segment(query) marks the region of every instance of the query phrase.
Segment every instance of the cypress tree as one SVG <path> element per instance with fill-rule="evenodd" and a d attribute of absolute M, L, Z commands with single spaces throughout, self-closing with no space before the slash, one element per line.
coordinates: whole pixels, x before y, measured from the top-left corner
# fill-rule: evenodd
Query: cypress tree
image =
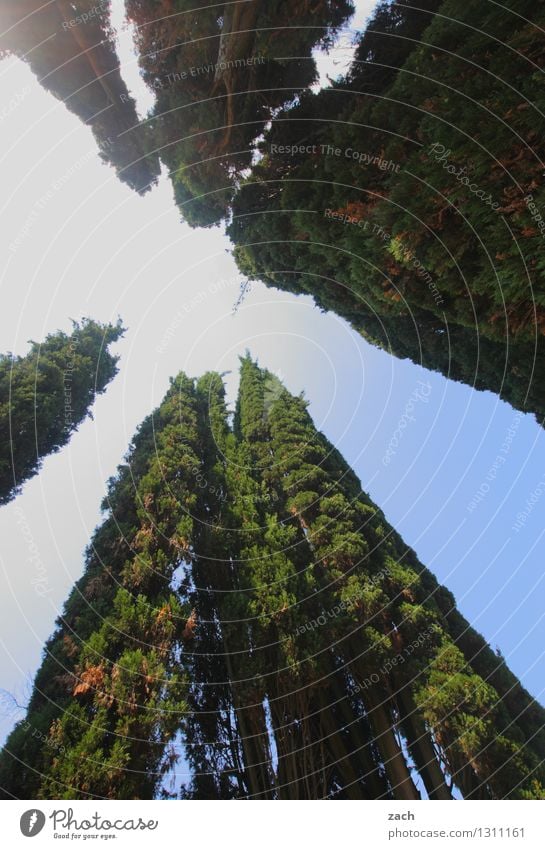
<path fill-rule="evenodd" d="M 251 165 L 255 141 L 261 134 L 274 111 L 295 98 L 298 93 L 316 81 L 317 73 L 312 50 L 332 44 L 336 33 L 353 11 L 351 0 L 299 0 L 295 3 L 284 0 L 252 0 L 242 3 L 211 4 L 204 0 L 178 0 L 170 4 L 174 13 L 165 16 L 164 3 L 126 0 L 127 17 L 135 24 L 135 40 L 143 77 L 157 99 L 149 118 L 155 148 L 169 171 L 177 204 L 184 219 L 192 226 L 211 226 L 228 217 L 235 188 L 241 176 Z"/>
<path fill-rule="evenodd" d="M 542 189 L 539 177 L 543 107 L 539 76 L 543 60 L 540 35 L 544 12 L 529 1 L 495 5 L 450 1 L 440 4 L 381 3 L 355 49 L 355 62 L 346 76 L 318 94 L 307 92 L 275 116 L 264 137 L 250 175 L 237 187 L 229 230 L 241 272 L 274 287 L 312 295 L 318 305 L 345 318 L 370 342 L 476 388 L 492 390 L 520 410 L 534 413 L 543 422 L 543 360 Z"/>
<path fill-rule="evenodd" d="M 324 673 L 328 656 L 332 654 L 342 665 L 346 685 L 352 677 L 358 697 L 371 725 L 394 797 L 414 798 L 416 794 L 400 738 L 404 739 L 431 797 L 445 798 L 448 790 L 439 765 L 446 765 L 446 772 L 466 797 L 501 797 L 534 793 L 543 743 L 536 740 L 535 703 L 523 696 L 520 702 L 499 694 L 513 688 L 499 683 L 499 662 L 491 663 L 490 650 L 480 644 L 480 662 L 473 657 L 469 644 L 480 639 L 469 626 L 454 628 L 455 608 L 441 611 L 434 598 L 443 591 L 363 493 L 358 480 L 334 448 L 315 429 L 301 400 L 279 390 L 277 399 L 267 408 L 268 432 L 264 446 L 271 452 L 263 476 L 276 469 L 287 510 L 298 518 L 304 530 L 304 543 L 311 549 L 313 575 L 326 609 L 325 619 L 343 603 L 343 616 L 333 616 L 326 626 L 312 630 L 318 672 Z M 302 611 L 298 608 L 297 619 L 302 622 Z M 272 378 L 261 372 L 266 381 Z"/>
<path fill-rule="evenodd" d="M 25 481 L 38 473 L 43 457 L 55 452 L 67 443 L 71 435 L 88 415 L 97 395 L 104 391 L 117 372 L 117 358 L 107 350 L 124 332 L 121 325 L 103 325 L 85 318 L 80 324 L 74 321 L 71 335 L 61 332 L 49 334 L 43 343 L 32 342 L 30 351 L 24 356 L 0 355 L 0 504 L 7 503 L 17 495 Z"/>
<path fill-rule="evenodd" d="M 203 799 L 246 798 L 252 791 L 252 784 L 256 779 L 249 752 L 253 744 L 244 727 L 244 717 L 238 714 L 237 707 L 240 702 L 240 689 L 233 670 L 241 664 L 234 652 L 242 645 L 244 651 L 244 636 L 238 639 L 236 626 L 237 594 L 237 530 L 232 519 L 234 496 L 227 482 L 234 450 L 234 439 L 229 427 L 224 386 L 219 375 L 211 373 L 203 376 L 196 386 L 199 403 L 199 422 L 203 436 L 203 451 L 192 471 L 199 498 L 199 513 L 203 518 L 198 528 L 197 556 L 191 566 L 191 585 L 190 602 L 197 624 L 184 658 L 189 681 L 188 703 L 190 707 L 186 739 L 186 756 L 193 778 L 183 789 L 184 798 Z"/>
<path fill-rule="evenodd" d="M 162 776 L 175 759 L 169 744 L 184 721 L 186 708 L 184 672 L 178 660 L 190 612 L 171 585 L 177 569 L 192 557 L 195 498 L 191 471 L 199 451 L 194 383 L 181 375 L 172 385 L 159 409 L 144 421 L 134 439 L 125 464 L 110 482 L 103 507 L 109 514 L 94 535 L 87 553 L 84 573 L 70 595 L 55 632 L 46 645 L 43 662 L 37 674 L 26 717 L 11 733 L 0 760 L 0 783 L 6 796 L 45 798 L 154 798 Z"/>
<path fill-rule="evenodd" d="M 109 490 L 110 516 L 95 535 L 85 571 L 46 650 L 26 719 L 13 731 L 0 761 L 1 784 L 13 795 L 143 798 L 165 793 L 160 784 L 178 755 L 173 742 L 178 733 L 193 778 L 181 790 L 183 798 L 206 799 L 420 798 L 451 799 L 455 789 L 465 798 L 544 798 L 545 712 L 457 610 L 452 596 L 418 560 L 366 494 L 352 469 L 312 422 L 303 396 L 292 396 L 276 377 L 246 357 L 242 360 L 240 388 L 232 422 L 220 374 L 209 373 L 196 382 L 179 375 L 158 411 L 142 425 L 128 460 Z M 39 728 L 44 746 L 31 733 Z"/>
<path fill-rule="evenodd" d="M 121 73 L 115 37 L 110 21 L 110 1 L 106 0 L 96 3 L 66 0 L 44 3 L 39 0 L 4 0 L 0 9 L 0 56 L 12 54 L 25 61 L 44 89 L 60 100 L 84 123 L 90 126 L 99 148 L 99 157 L 114 167 L 120 180 L 136 191 L 143 194 L 156 184 L 160 169 L 157 155 L 151 151 L 149 127 L 139 122 L 135 100 L 129 93 Z"/>

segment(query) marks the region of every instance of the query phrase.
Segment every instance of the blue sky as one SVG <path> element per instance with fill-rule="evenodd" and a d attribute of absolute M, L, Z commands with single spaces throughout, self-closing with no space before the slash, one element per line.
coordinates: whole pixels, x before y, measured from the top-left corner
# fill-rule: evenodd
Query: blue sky
<path fill-rule="evenodd" d="M 545 435 L 530 416 L 521 416 L 490 393 L 477 392 L 370 347 L 337 316 L 320 314 L 309 298 L 293 296 L 255 284 L 235 317 L 232 312 L 241 281 L 222 230 L 193 231 L 180 222 L 167 179 L 142 199 L 128 190 L 98 158 L 90 131 L 39 86 L 23 64 L 7 60 L 0 64 L 0 112 L 18 92 L 20 103 L 1 121 L 4 144 L 0 160 L 1 293 L 0 350 L 25 353 L 30 338 L 38 340 L 57 328 L 70 329 L 70 319 L 88 315 L 105 322 L 121 316 L 129 331 L 117 347 L 121 357 L 119 374 L 67 448 L 45 461 L 42 472 L 14 503 L 0 510 L 0 685 L 24 703 L 46 639 L 74 580 L 82 573 L 84 549 L 100 517 L 98 508 L 108 477 L 114 473 L 139 422 L 159 403 L 171 376 L 181 369 L 194 376 L 210 369 L 228 372 L 229 397 L 234 398 L 238 358 L 248 347 L 262 365 L 279 374 L 292 392 L 305 391 L 314 420 L 357 471 L 365 488 L 425 564 L 455 593 L 461 611 L 492 644 L 500 646 L 513 670 L 536 697 L 543 691 L 545 632 L 541 552 L 545 521 Z M 7 699 L 2 706 L 0 734 L 3 738 L 18 717 Z M 36 213 L 18 251 L 6 247 L 24 231 L 33 208 Z M 127 63 L 122 73 L 137 86 L 136 67 Z M 322 72 L 339 70 L 331 58 L 322 62 Z M 358 24 L 371 4 L 360 4 Z M 51 194 L 51 187 L 58 179 L 64 184 Z M 35 203 L 45 196 L 48 201 L 37 210 Z"/>

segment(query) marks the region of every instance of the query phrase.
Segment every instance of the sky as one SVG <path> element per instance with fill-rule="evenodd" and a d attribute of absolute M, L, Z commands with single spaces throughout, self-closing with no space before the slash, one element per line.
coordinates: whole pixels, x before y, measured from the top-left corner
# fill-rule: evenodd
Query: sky
<path fill-rule="evenodd" d="M 172 376 L 181 370 L 194 377 L 210 369 L 225 372 L 231 400 L 236 394 L 238 358 L 247 349 L 297 394 L 304 389 L 315 423 L 340 450 L 358 474 L 365 489 L 422 560 L 455 595 L 462 613 L 504 657 L 532 694 L 543 699 L 545 631 L 542 542 L 545 525 L 545 436 L 532 417 L 519 414 L 491 393 L 477 392 L 371 347 L 335 315 L 321 313 L 308 297 L 296 297 L 255 283 L 235 316 L 232 311 L 242 282 L 221 229 L 193 230 L 180 221 L 168 179 L 142 198 L 118 181 L 113 171 L 99 160 L 91 131 L 39 86 L 25 64 L 9 59 L 0 64 L 0 237 L 0 350 L 25 354 L 31 338 L 38 341 L 57 329 L 70 330 L 70 320 L 88 316 L 107 323 L 121 317 L 128 331 L 114 349 L 120 356 L 119 373 L 66 448 L 45 460 L 42 469 L 11 505 L 0 508 L 0 687 L 24 706 L 46 641 L 74 581 L 82 574 L 84 550 L 100 518 L 99 502 L 139 423 L 160 402 Z M 148 104 L 130 47 L 130 32 L 120 32 L 122 71 L 144 114 Z M 340 51 L 319 61 L 321 79 L 338 74 L 350 56 L 348 31 Z M 0 741 L 22 714 L 7 694 L 0 702 Z M 361 26 L 373 3 L 360 3 L 353 26 Z M 8 246 L 24 234 L 15 252 Z M 118 22 L 122 4 L 113 2 Z"/>

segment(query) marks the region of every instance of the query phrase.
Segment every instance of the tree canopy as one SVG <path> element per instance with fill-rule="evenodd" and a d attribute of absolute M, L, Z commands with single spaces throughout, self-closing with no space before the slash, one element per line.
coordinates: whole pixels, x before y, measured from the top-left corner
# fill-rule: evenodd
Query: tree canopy
<path fill-rule="evenodd" d="M 182 798 L 205 799 L 435 798 L 452 799 L 455 787 L 465 799 L 544 798 L 545 712 L 456 608 L 453 597 L 420 562 L 363 490 L 355 473 L 312 422 L 303 397 L 290 395 L 277 377 L 246 357 L 242 360 L 240 386 L 233 418 L 228 411 L 221 375 L 210 373 L 196 381 L 179 374 L 159 408 L 142 424 L 104 502 L 108 517 L 92 538 L 83 575 L 72 592 L 43 657 L 26 716 L 13 731 L 0 758 L 0 783 L 7 798 L 153 798 L 178 794 L 179 786 L 169 789 L 168 778 L 181 756 L 193 776 L 181 789 Z"/>
<path fill-rule="evenodd" d="M 115 164 L 121 177 L 142 192 L 156 180 L 160 158 L 168 170 L 182 217 L 194 227 L 227 222 L 237 264 L 246 276 L 292 292 L 311 294 L 320 308 L 342 315 L 370 342 L 469 385 L 493 391 L 518 408 L 545 419 L 543 250 L 543 99 L 542 88 L 544 11 L 529 0 L 498 5 L 456 0 L 425 0 L 416 7 L 405 0 L 380 2 L 356 42 L 353 64 L 345 75 L 317 93 L 314 48 L 330 46 L 353 10 L 350 1 L 311 0 L 214 4 L 184 0 L 126 0 L 127 19 L 133 24 L 142 77 L 156 97 L 148 119 L 140 122 L 119 71 L 107 4 L 21 1 L 5 3 L 1 13 L 5 29 L 0 48 L 24 57 L 44 85 L 93 127 L 104 157 Z"/>
<path fill-rule="evenodd" d="M 241 176 L 251 165 L 255 141 L 262 133 L 275 111 L 317 80 L 312 48 L 331 44 L 338 29 L 353 11 L 351 0 L 299 0 L 295 3 L 285 0 L 249 0 L 211 5 L 203 0 L 164 0 L 144 3 L 139 0 L 126 0 L 127 16 L 136 26 L 136 45 L 144 79 L 156 95 L 156 102 L 149 120 L 156 149 L 168 169 L 182 216 L 191 226 L 210 226 L 227 217 L 236 186 Z"/>
<path fill-rule="evenodd" d="M 491 4 L 432 1 L 417 9 L 406 3 L 380 3 L 359 43 L 352 68 L 344 78 L 318 93 L 306 92 L 294 103 L 276 113 L 260 144 L 261 156 L 236 192 L 229 231 L 240 271 L 271 286 L 312 295 L 319 307 L 337 312 L 373 343 L 451 377 L 496 392 L 517 407 L 543 418 L 543 309 L 545 290 L 541 264 L 543 231 L 539 222 L 543 187 L 540 179 L 543 111 L 541 77 L 544 60 L 540 26 L 544 24 L 543 10 L 530 3 Z"/>
<path fill-rule="evenodd" d="M 7 503 L 19 493 L 24 482 L 38 473 L 44 457 L 59 450 L 88 415 L 97 395 L 104 391 L 117 372 L 118 357 L 111 354 L 108 347 L 124 333 L 120 322 L 116 325 L 104 325 L 86 318 L 80 323 L 74 322 L 70 335 L 60 331 L 48 335 L 42 343 L 32 342 L 30 350 L 25 356 L 0 355 L 0 504 Z"/>
<path fill-rule="evenodd" d="M 91 128 L 103 160 L 113 165 L 119 178 L 140 193 L 146 193 L 157 181 L 159 166 L 157 157 L 150 152 L 148 128 L 139 121 L 135 104 L 121 75 L 114 35 L 110 21 L 110 0 L 80 0 L 76 3 L 60 0 L 44 3 L 39 0 L 4 0 L 0 9 L 0 55 L 14 54 L 26 62 L 42 86 Z"/>

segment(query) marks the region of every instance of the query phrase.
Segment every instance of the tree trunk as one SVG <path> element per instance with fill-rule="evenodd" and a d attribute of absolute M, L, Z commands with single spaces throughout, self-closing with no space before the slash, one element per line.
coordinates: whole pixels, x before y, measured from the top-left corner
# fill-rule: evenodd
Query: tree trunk
<path fill-rule="evenodd" d="M 381 752 L 386 770 L 391 784 L 394 798 L 399 799 L 416 800 L 421 798 L 415 786 L 406 763 L 404 755 L 398 744 L 393 730 L 391 717 L 383 702 L 378 698 L 369 695 L 366 699 L 369 717 L 374 731 L 377 744 Z"/>
<path fill-rule="evenodd" d="M 233 697 L 233 705 L 237 723 L 239 727 L 241 744 L 243 749 L 245 771 L 252 796 L 261 799 L 271 799 L 271 784 L 269 772 L 269 761 L 265 758 L 256 755 L 256 747 L 255 743 L 258 738 L 252 734 L 251 722 L 244 713 L 250 709 L 241 704 L 238 695 L 238 689 L 230 655 L 225 629 L 221 627 L 222 636 L 231 690 Z"/>
<path fill-rule="evenodd" d="M 402 690 L 397 694 L 396 699 L 402 719 L 403 729 L 407 739 L 409 750 L 415 762 L 417 768 L 423 780 L 429 799 L 452 800 L 452 796 L 446 783 L 444 774 L 439 764 L 430 734 L 418 713 L 411 694 L 406 690 Z"/>
<path fill-rule="evenodd" d="M 344 784 L 343 788 L 349 799 L 358 800 L 362 798 L 360 790 L 361 777 L 356 772 L 351 761 L 351 752 L 347 750 L 345 743 L 342 737 L 337 723 L 333 722 L 331 706 L 322 692 L 320 700 L 322 704 L 322 709 L 320 715 L 320 721 L 326 735 L 325 744 L 331 751 L 334 759 L 331 765 L 336 768 Z"/>
<path fill-rule="evenodd" d="M 338 704 L 344 721 L 349 729 L 350 735 L 354 745 L 352 756 L 360 764 L 360 776 L 368 790 L 363 797 L 361 793 L 359 798 L 382 799 L 389 798 L 389 788 L 383 776 L 379 771 L 379 766 L 374 760 L 370 740 L 365 738 L 360 724 L 365 721 L 363 716 L 357 716 L 356 712 L 352 710 L 347 702 L 346 691 L 337 673 L 332 678 L 336 695 L 339 700 Z"/>

